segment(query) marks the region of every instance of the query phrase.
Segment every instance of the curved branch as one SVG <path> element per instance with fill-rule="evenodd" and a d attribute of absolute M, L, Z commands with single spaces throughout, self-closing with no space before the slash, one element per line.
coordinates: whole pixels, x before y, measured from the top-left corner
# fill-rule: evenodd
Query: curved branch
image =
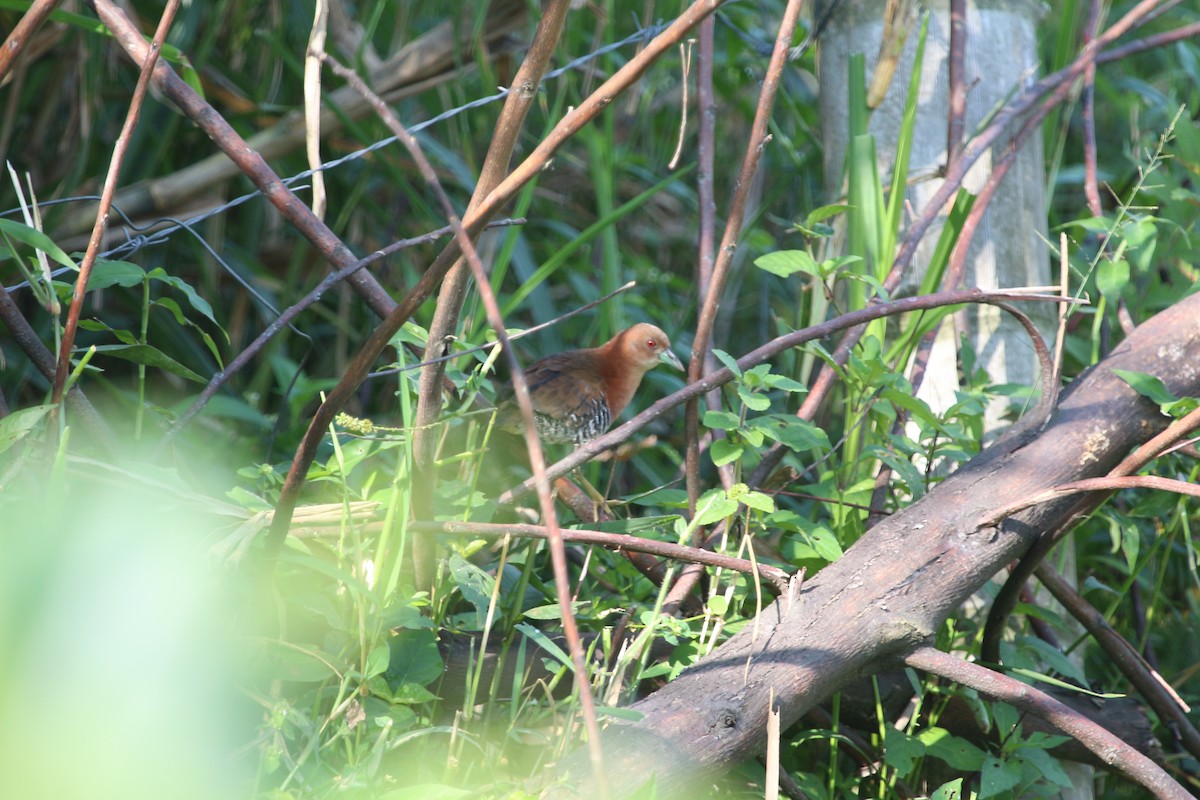
<path fill-rule="evenodd" d="M 654 555 L 685 562 L 728 569 L 749 575 L 760 575 L 768 580 L 778 593 L 784 591 L 792 575 L 783 569 L 740 558 L 715 553 L 704 549 L 627 535 L 587 529 L 561 529 L 560 534 L 564 541 L 596 545 L 621 553 L 629 551 Z M 497 537 L 508 535 L 526 538 L 549 539 L 547 527 L 527 524 L 498 524 L 455 521 L 436 522 L 414 521 L 409 526 L 411 531 L 427 533 L 464 533 L 478 536 Z"/>
<path fill-rule="evenodd" d="M 916 649 L 903 660 L 907 665 L 970 687 L 995 700 L 1007 703 L 1044 719 L 1077 740 L 1104 762 L 1138 783 L 1162 800 L 1187 800 L 1191 794 L 1150 759 L 1101 726 L 1035 687 L 927 646 Z"/>

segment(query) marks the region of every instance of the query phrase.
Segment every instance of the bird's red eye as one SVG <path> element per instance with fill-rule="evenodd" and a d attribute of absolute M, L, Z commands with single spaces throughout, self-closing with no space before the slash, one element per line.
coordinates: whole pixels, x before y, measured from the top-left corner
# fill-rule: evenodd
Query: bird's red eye
<path fill-rule="evenodd" d="M 658 346 L 654 339 L 648 339 L 646 343 L 648 348 L 652 350 L 657 348 Z"/>

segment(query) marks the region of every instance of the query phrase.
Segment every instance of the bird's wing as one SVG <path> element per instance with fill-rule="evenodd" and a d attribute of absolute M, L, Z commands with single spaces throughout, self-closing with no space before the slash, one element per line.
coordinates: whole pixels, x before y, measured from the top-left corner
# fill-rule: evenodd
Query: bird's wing
<path fill-rule="evenodd" d="M 597 366 L 592 359 L 577 351 L 548 357 L 533 364 L 525 372 L 533 407 L 537 413 L 556 419 L 589 413 L 600 402 L 606 402 L 602 380 Z"/>

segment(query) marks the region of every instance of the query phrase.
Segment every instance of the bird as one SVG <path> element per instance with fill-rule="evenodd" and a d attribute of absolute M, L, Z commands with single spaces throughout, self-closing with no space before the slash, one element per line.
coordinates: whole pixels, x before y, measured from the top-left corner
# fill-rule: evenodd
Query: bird
<path fill-rule="evenodd" d="M 682 371 L 683 365 L 671 349 L 668 336 L 656 325 L 641 322 L 621 331 L 599 347 L 573 350 L 555 354 L 538 360 L 523 371 L 533 408 L 535 425 L 540 439 L 545 443 L 582 445 L 604 433 L 628 405 L 646 373 L 663 363 Z M 498 425 L 510 433 L 524 434 L 524 427 L 520 412 L 514 399 L 500 405 Z"/>

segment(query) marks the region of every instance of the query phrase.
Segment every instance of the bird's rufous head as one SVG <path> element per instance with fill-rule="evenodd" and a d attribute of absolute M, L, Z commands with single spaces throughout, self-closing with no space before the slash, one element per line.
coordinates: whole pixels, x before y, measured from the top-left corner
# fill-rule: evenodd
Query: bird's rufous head
<path fill-rule="evenodd" d="M 620 351 L 624 362 L 644 373 L 654 368 L 659 363 L 664 363 L 682 371 L 683 367 L 679 359 L 670 348 L 670 341 L 666 334 L 657 326 L 647 323 L 638 323 L 618 334 Z"/>

